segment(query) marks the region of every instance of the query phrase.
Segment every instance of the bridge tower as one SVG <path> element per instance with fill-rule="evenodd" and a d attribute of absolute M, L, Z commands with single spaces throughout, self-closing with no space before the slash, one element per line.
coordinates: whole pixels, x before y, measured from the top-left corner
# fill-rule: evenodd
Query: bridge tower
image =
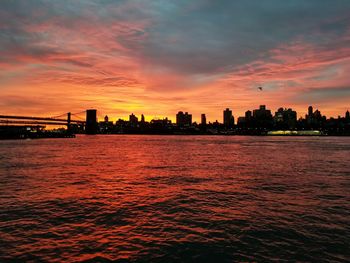
<path fill-rule="evenodd" d="M 68 112 L 67 115 L 67 131 L 70 132 L 71 130 L 71 112 Z"/>
<path fill-rule="evenodd" d="M 87 110 L 86 111 L 86 125 L 85 130 L 86 134 L 96 134 L 97 132 L 97 110 L 95 109 L 89 109 Z"/>

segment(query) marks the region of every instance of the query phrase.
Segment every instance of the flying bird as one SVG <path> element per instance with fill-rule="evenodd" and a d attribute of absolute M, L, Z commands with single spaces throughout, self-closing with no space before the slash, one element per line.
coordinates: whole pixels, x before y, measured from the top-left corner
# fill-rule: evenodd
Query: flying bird
<path fill-rule="evenodd" d="M 264 89 L 262 87 L 258 87 L 258 90 L 262 91 Z"/>

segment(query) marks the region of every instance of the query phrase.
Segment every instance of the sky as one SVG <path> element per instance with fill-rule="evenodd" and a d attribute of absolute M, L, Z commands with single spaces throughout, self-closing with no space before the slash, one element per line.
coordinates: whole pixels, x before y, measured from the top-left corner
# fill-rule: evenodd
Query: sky
<path fill-rule="evenodd" d="M 147 120 L 168 116 L 172 121 L 179 110 L 193 113 L 193 119 L 199 121 L 201 113 L 205 113 L 209 121 L 222 120 L 222 113 L 225 108 L 231 108 L 235 117 L 244 116 L 245 110 L 257 109 L 262 103 L 274 112 L 280 107 L 293 108 L 298 112 L 298 117 L 305 115 L 308 106 L 312 105 L 329 117 L 343 116 L 350 105 L 350 0 L 264 0 L 192 0 L 68 0 L 0 0 L 0 114 L 38 116 L 53 116 L 68 112 L 80 112 L 89 108 L 97 108 L 100 118 L 107 114 L 112 119 L 127 118 L 130 113 L 145 114 Z"/>

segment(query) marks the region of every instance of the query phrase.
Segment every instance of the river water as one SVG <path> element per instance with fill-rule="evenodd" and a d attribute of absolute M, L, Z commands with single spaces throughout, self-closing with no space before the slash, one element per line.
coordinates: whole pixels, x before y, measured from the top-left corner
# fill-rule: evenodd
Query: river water
<path fill-rule="evenodd" d="M 165 136 L 102 135 L 98 136 L 79 136 L 74 139 L 55 139 L 0 141 L 0 261 L 41 262 L 226 262 L 256 261 L 343 262 L 350 261 L 350 137 L 255 137 L 233 136 Z"/>

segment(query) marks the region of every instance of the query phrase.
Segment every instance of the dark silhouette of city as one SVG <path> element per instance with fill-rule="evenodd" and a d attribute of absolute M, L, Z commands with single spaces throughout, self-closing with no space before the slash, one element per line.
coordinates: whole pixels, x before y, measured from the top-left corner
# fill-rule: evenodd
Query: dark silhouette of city
<path fill-rule="evenodd" d="M 192 114 L 180 111 L 176 114 L 176 123 L 172 123 L 168 118 L 160 119 L 154 119 L 149 122 L 145 122 L 143 114 L 140 122 L 134 114 L 129 115 L 129 120 L 118 119 L 115 123 L 109 121 L 107 115 L 103 121 L 97 123 L 97 133 L 111 133 L 152 134 L 202 134 L 243 135 L 350 135 L 350 116 L 348 110 L 343 117 L 333 118 L 328 118 L 322 114 L 318 109 L 314 111 L 312 106 L 308 107 L 308 112 L 305 116 L 298 119 L 296 111 L 291 109 L 279 108 L 274 114 L 262 104 L 259 108 L 252 111 L 247 110 L 244 117 L 238 117 L 236 124 L 233 111 L 227 108 L 223 111 L 223 117 L 222 122 L 216 121 L 207 123 L 206 114 L 201 114 L 201 123 L 192 122 Z"/>
<path fill-rule="evenodd" d="M 72 120 L 72 113 L 67 113 L 67 119 L 59 118 L 26 117 L 20 116 L 10 116 L 0 115 L 0 138 L 30 138 L 53 137 L 74 137 L 74 134 L 81 134 L 83 133 L 91 135 L 96 134 L 147 134 L 202 135 L 310 135 L 325 135 L 350 136 L 350 115 L 348 110 L 344 115 L 337 118 L 328 118 L 322 114 L 318 109 L 314 110 L 312 106 L 308 107 L 307 114 L 303 117 L 298 118 L 296 111 L 289 108 L 280 108 L 273 114 L 265 105 L 261 105 L 258 109 L 245 111 L 245 116 L 238 117 L 236 123 L 232 109 L 226 108 L 223 112 L 223 117 L 222 121 L 208 122 L 205 113 L 201 114 L 201 119 L 200 123 L 192 122 L 192 114 L 187 112 L 179 111 L 176 115 L 176 124 L 167 118 L 159 119 L 152 119 L 150 122 L 146 121 L 143 113 L 139 118 L 132 113 L 128 120 L 118 119 L 116 122 L 110 121 L 107 114 L 102 121 L 98 121 L 97 109 L 91 109 L 84 111 L 85 116 L 85 120 Z M 55 129 L 50 131 L 45 129 L 46 125 L 64 125 L 68 128 L 63 128 Z"/>

